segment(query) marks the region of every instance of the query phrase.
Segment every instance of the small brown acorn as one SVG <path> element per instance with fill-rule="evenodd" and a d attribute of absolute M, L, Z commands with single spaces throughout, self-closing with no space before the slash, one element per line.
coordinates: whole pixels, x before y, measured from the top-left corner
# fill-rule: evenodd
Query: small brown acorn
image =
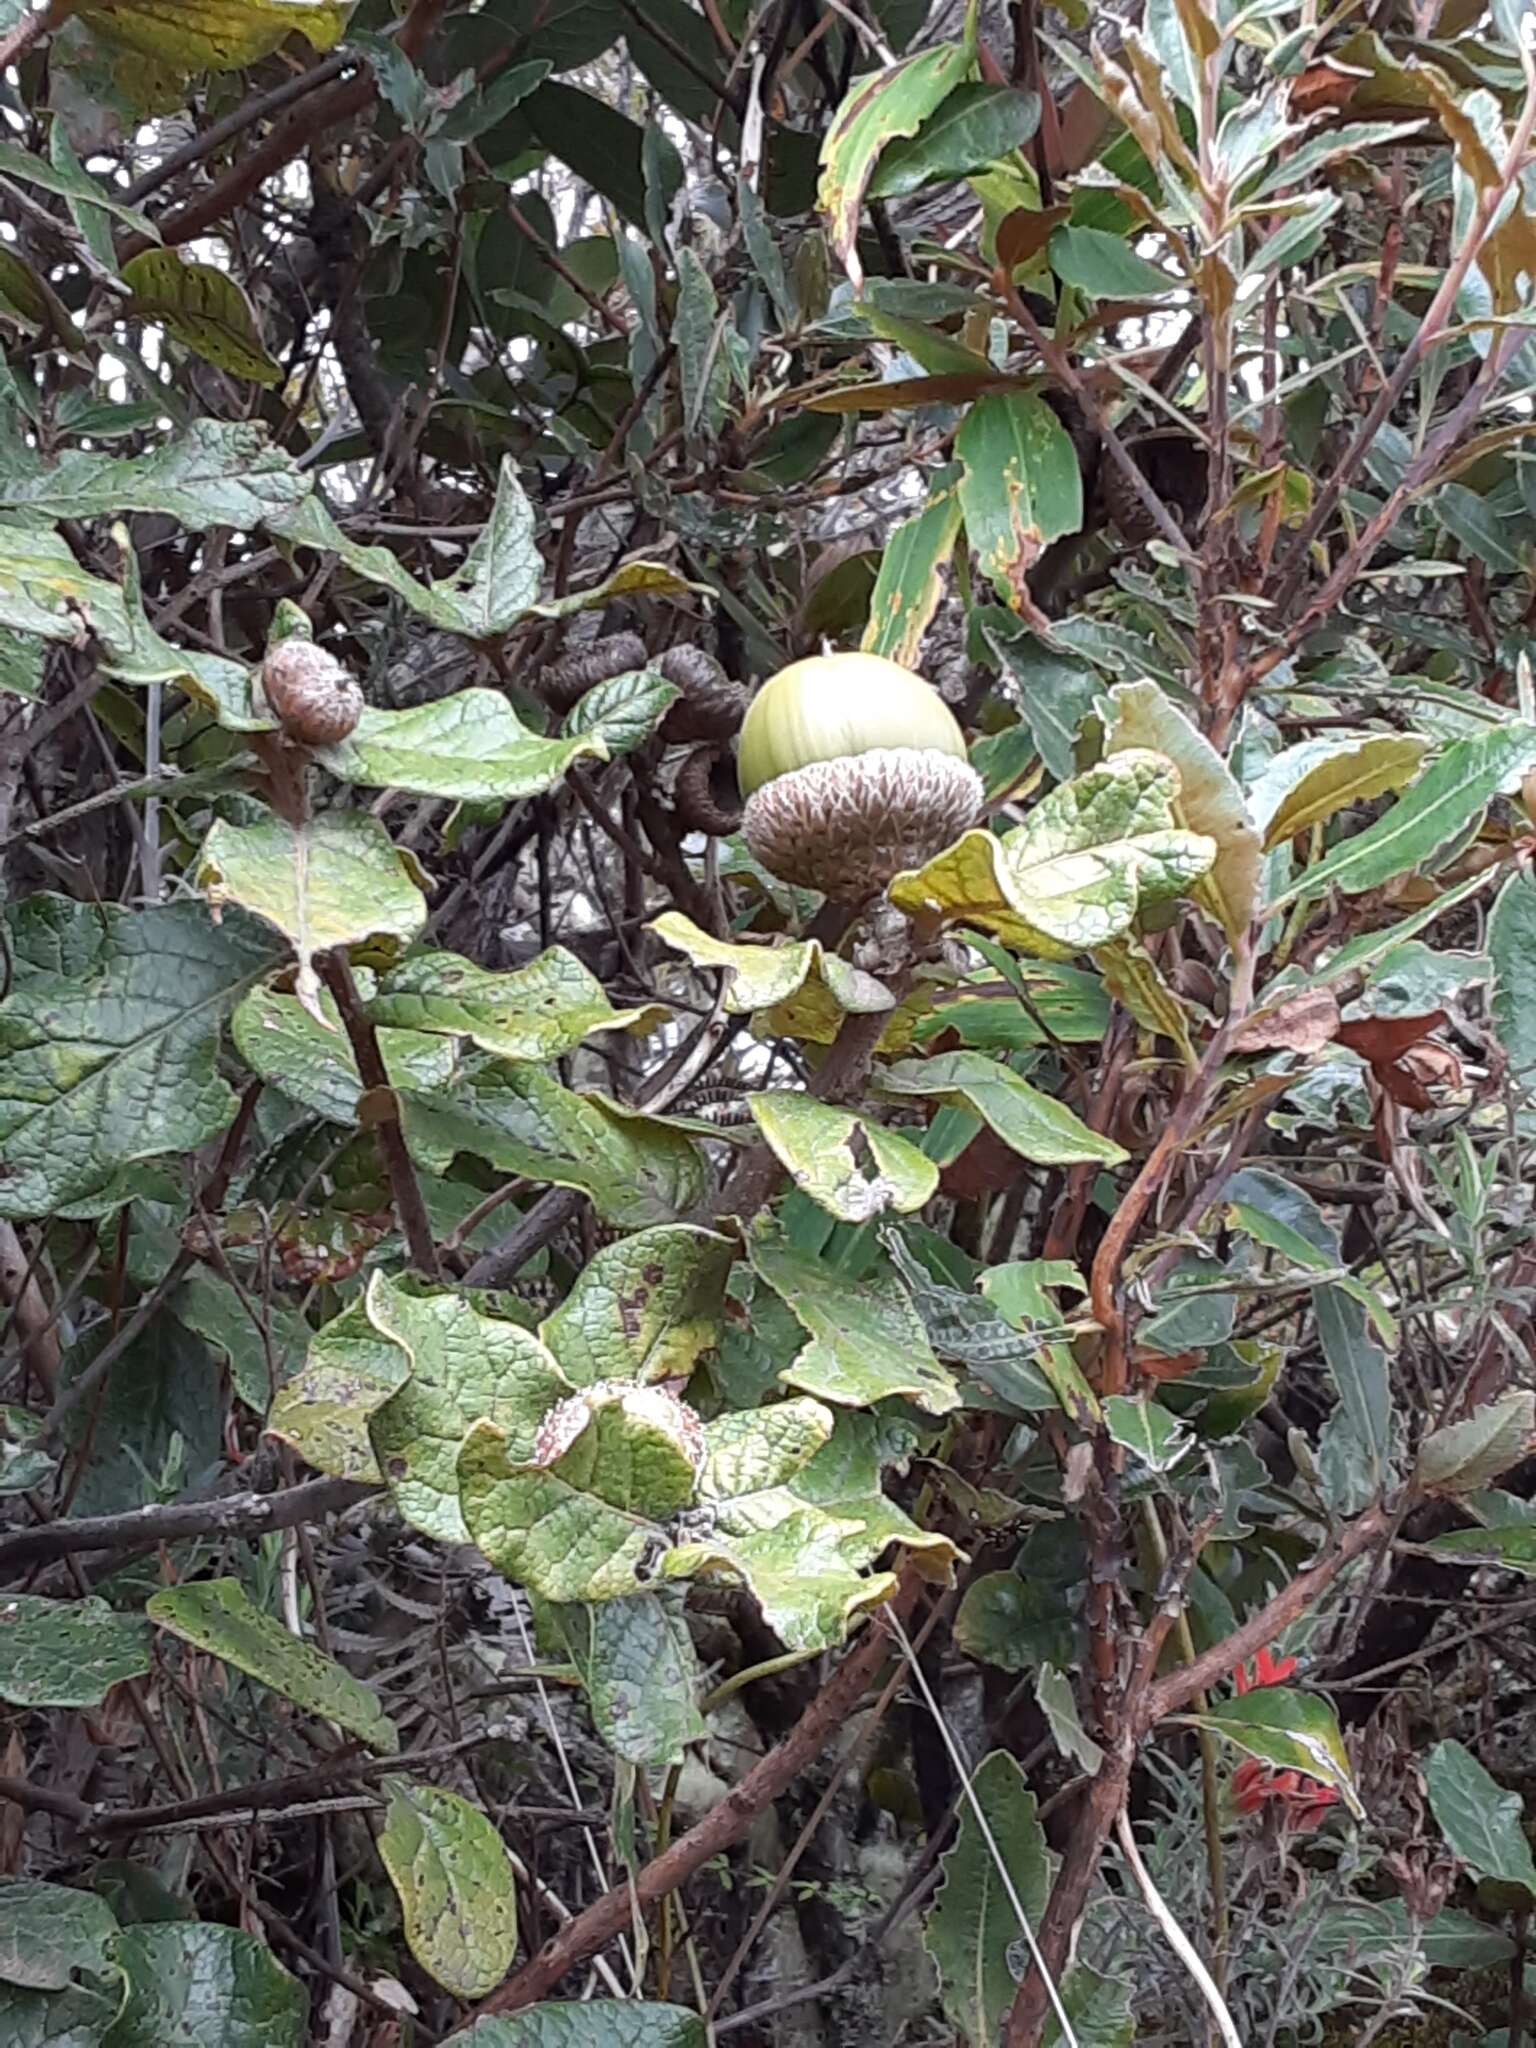
<path fill-rule="evenodd" d="M 727 740 L 739 730 L 747 709 L 747 694 L 740 684 L 729 679 L 719 661 L 703 650 L 685 643 L 666 650 L 652 666 L 682 693 L 666 712 L 660 728 L 660 738 L 668 745 Z"/>
<path fill-rule="evenodd" d="M 599 638 L 558 658 L 543 669 L 537 685 L 540 694 L 552 709 L 563 716 L 593 687 L 614 677 L 645 668 L 648 660 L 644 644 L 637 633 L 626 631 Z"/>
<path fill-rule="evenodd" d="M 366 703 L 358 682 L 335 656 L 305 638 L 294 636 L 280 642 L 266 653 L 260 672 L 261 686 L 269 708 L 279 721 L 285 737 L 300 746 L 321 747 L 337 744 L 354 732 Z"/>
<path fill-rule="evenodd" d="M 693 748 L 684 759 L 675 781 L 673 802 L 676 819 L 685 830 L 713 837 L 728 837 L 740 828 L 744 807 L 737 788 L 735 770 L 729 749 L 706 742 Z"/>

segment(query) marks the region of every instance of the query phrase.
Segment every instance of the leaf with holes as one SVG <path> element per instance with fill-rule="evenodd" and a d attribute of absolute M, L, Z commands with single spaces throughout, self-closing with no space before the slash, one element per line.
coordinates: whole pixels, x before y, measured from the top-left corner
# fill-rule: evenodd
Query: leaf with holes
<path fill-rule="evenodd" d="M 908 1213 L 921 1208 L 938 1189 L 938 1167 L 908 1140 L 845 1109 L 829 1105 L 796 1090 L 750 1095 L 747 1106 L 771 1150 L 784 1166 L 797 1187 L 833 1215 L 846 1222 L 863 1223 L 889 1212 Z"/>
<path fill-rule="evenodd" d="M 415 1033 L 434 1032 L 462 1036 L 499 1058 L 544 1063 L 562 1057 L 595 1033 L 622 1030 L 641 1037 L 657 1028 L 670 1014 L 661 1004 L 615 1010 L 599 981 L 566 949 L 555 945 L 522 967 L 506 972 L 491 971 L 455 954 L 431 950 L 411 952 L 384 975 L 368 1008 L 374 1022 Z"/>
<path fill-rule="evenodd" d="M 276 1619 L 254 1605 L 236 1578 L 193 1581 L 155 1593 L 145 1605 L 148 1618 L 170 1633 L 233 1666 L 308 1712 L 343 1727 L 383 1754 L 399 1751 L 399 1731 L 380 1705 L 376 1693 L 311 1644 L 293 1635 Z"/>
<path fill-rule="evenodd" d="M 539 1333 L 572 1388 L 604 1381 L 685 1381 L 718 1341 L 725 1285 L 733 1252 L 730 1238 L 689 1225 L 675 1225 L 639 1231 L 597 1251 L 582 1267 L 565 1301 L 543 1323 Z"/>
<path fill-rule="evenodd" d="M 512 1867 L 497 1828 L 483 1812 L 452 1791 L 392 1776 L 382 1782 L 389 1808 L 377 1841 L 379 1854 L 399 1898 L 406 1941 L 416 1961 L 434 1980 L 462 2000 L 488 1996 L 510 1969 L 517 1943 L 516 1892 Z"/>

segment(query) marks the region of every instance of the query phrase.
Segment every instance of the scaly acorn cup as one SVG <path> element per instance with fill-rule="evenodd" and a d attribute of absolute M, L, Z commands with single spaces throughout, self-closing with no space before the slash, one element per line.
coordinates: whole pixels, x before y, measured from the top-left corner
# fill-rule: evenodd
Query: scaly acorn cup
<path fill-rule="evenodd" d="M 897 872 L 921 865 L 960 836 L 980 814 L 982 781 L 968 763 L 961 727 L 935 690 L 921 677 L 880 656 L 845 652 L 794 662 L 769 680 L 753 701 L 742 729 L 737 777 L 746 801 L 742 832 L 753 855 L 773 876 L 840 901 L 858 904 L 879 893 Z"/>

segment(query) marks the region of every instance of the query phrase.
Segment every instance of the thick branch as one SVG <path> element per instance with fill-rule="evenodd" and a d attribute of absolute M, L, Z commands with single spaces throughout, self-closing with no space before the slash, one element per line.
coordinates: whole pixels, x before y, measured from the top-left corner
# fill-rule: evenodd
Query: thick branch
<path fill-rule="evenodd" d="M 87 1552 L 138 1548 L 208 1536 L 249 1537 L 320 1520 L 379 1492 L 378 1486 L 328 1476 L 270 1494 L 244 1492 L 220 1498 L 149 1506 L 118 1514 L 60 1520 L 0 1538 L 0 1571 Z"/>

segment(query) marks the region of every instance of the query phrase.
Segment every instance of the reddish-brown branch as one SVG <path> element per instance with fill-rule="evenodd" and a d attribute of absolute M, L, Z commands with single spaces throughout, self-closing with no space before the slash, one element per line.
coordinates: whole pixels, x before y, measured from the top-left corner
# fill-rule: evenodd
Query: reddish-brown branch
<path fill-rule="evenodd" d="M 876 1617 L 785 1739 L 759 1761 L 738 1786 L 699 1823 L 638 1873 L 632 1884 L 618 1885 L 572 1920 L 526 1964 L 476 2009 L 476 2017 L 519 2011 L 547 1997 L 568 1973 L 629 1928 L 633 1918 L 674 1891 L 707 1861 L 740 1841 L 757 1819 L 830 1744 L 858 1706 L 891 1646 L 881 1619 Z M 903 1617 L 915 1599 L 919 1581 L 909 1572 L 892 1605 Z"/>

